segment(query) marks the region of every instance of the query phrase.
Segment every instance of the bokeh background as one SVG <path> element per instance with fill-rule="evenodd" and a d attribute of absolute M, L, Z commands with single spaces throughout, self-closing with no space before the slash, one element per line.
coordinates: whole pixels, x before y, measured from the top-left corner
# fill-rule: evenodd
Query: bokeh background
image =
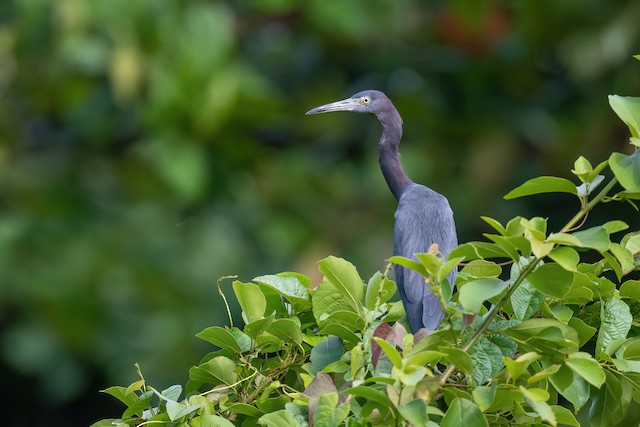
<path fill-rule="evenodd" d="M 394 201 L 378 169 L 376 144 L 380 129 L 374 118 L 344 113 L 309 117 L 304 112 L 317 105 L 346 97 L 363 88 L 386 90 L 404 117 L 403 161 L 410 177 L 447 195 L 456 214 L 461 242 L 479 238 L 488 229 L 478 217 L 483 214 L 505 221 L 518 214 L 551 216 L 552 226 L 568 219 L 577 206 L 571 198 L 556 196 L 505 202 L 501 196 L 524 180 L 541 174 L 567 175 L 578 154 L 600 163 L 614 150 L 629 152 L 627 129 L 608 107 L 606 94 L 640 95 L 640 63 L 631 57 L 640 52 L 640 2 L 633 0 L 494 1 L 286 0 L 212 1 L 198 0 L 3 0 L 0 4 L 0 387 L 2 391 L 2 425 L 86 426 L 97 419 L 119 415 L 122 407 L 98 390 L 114 384 L 127 385 L 136 378 L 133 362 L 139 362 L 148 381 L 159 387 L 186 381 L 187 370 L 209 349 L 193 335 L 208 326 L 226 323 L 226 313 L 214 286 L 219 276 L 235 274 L 245 281 L 257 275 L 293 270 L 318 278 L 315 261 L 331 254 L 352 260 L 365 278 L 382 267 L 391 250 Z M 631 207 L 607 205 L 609 210 L 638 228 L 638 214 Z"/>

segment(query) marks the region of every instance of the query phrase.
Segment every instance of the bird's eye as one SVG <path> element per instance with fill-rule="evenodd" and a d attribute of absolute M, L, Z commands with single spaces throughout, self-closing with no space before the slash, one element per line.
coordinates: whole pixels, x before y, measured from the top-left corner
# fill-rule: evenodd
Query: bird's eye
<path fill-rule="evenodd" d="M 370 98 L 366 97 L 364 97 L 363 96 L 362 101 L 364 104 L 368 104 L 370 102 Z"/>

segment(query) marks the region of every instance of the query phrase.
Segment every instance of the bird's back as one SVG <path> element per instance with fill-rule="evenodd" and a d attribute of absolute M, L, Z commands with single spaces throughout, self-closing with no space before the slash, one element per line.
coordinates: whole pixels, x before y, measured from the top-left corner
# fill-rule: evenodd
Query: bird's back
<path fill-rule="evenodd" d="M 414 254 L 427 252 L 430 246 L 434 243 L 438 244 L 439 250 L 444 256 L 448 256 L 450 251 L 457 246 L 457 239 L 453 213 L 446 198 L 440 194 L 425 186 L 412 183 L 402 192 L 395 216 L 394 239 L 394 255 L 400 255 L 409 258 L 416 259 Z M 430 292 L 429 286 L 421 275 L 404 267 L 396 266 L 396 280 L 412 330 L 415 332 L 423 327 L 432 330 L 436 329 L 442 319 L 443 315 L 438 298 Z M 448 277 L 450 284 L 454 285 L 456 273 L 455 269 Z"/>

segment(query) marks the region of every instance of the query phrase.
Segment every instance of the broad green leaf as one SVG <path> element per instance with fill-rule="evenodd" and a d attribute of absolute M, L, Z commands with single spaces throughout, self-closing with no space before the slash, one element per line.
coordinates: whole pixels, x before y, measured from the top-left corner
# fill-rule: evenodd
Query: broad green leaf
<path fill-rule="evenodd" d="M 479 386 L 474 388 L 472 392 L 473 398 L 475 402 L 481 411 L 484 412 L 493 404 L 496 396 L 497 382 L 493 382 L 490 386 Z"/>
<path fill-rule="evenodd" d="M 343 259 L 330 256 L 318 262 L 319 269 L 332 284 L 344 295 L 351 306 L 358 312 L 360 311 L 360 302 L 362 299 L 364 288 L 363 282 L 353 264 Z"/>
<path fill-rule="evenodd" d="M 330 314 L 323 316 L 321 320 L 328 325 L 339 324 L 345 326 L 352 331 L 357 331 L 362 330 L 365 326 L 365 320 L 356 313 L 352 311 L 338 310 Z"/>
<path fill-rule="evenodd" d="M 571 426 L 580 427 L 579 423 L 576 419 L 573 413 L 568 409 L 564 407 L 557 405 L 551 405 L 551 408 L 555 416 L 557 423 L 563 425 L 567 425 Z"/>
<path fill-rule="evenodd" d="M 548 256 L 554 261 L 561 266 L 566 270 L 574 272 L 577 271 L 577 265 L 580 260 L 579 254 L 573 248 L 564 246 L 558 246 L 551 251 Z"/>
<path fill-rule="evenodd" d="M 409 269 L 415 271 L 419 274 L 426 277 L 429 275 L 425 267 L 420 263 L 414 260 L 405 257 L 399 256 L 393 256 L 387 260 L 392 263 Z"/>
<path fill-rule="evenodd" d="M 548 236 L 547 241 L 549 242 L 584 248 L 589 248 L 597 250 L 601 252 L 608 250 L 610 243 L 609 235 L 603 226 L 597 226 L 582 231 L 578 231 L 571 234 L 563 233 L 553 233 Z"/>
<path fill-rule="evenodd" d="M 172 385 L 160 393 L 165 400 L 169 400 L 178 401 L 179 398 L 182 393 L 182 386 L 180 385 Z"/>
<path fill-rule="evenodd" d="M 453 364 L 459 369 L 469 375 L 473 373 L 474 365 L 473 367 L 473 362 L 469 355 L 465 352 L 457 348 L 453 347 L 438 347 L 438 351 L 444 354 L 448 361 Z"/>
<path fill-rule="evenodd" d="M 568 324 L 568 322 L 572 317 L 574 313 L 570 308 L 564 305 L 554 305 L 548 309 L 549 311 L 554 318 L 565 324 Z M 545 304 L 545 312 L 547 306 Z"/>
<path fill-rule="evenodd" d="M 515 360 L 507 357 L 502 358 L 504 362 L 510 377 L 515 381 L 527 372 L 528 368 L 531 364 L 542 357 L 541 355 L 535 352 L 530 352 L 522 355 Z"/>
<path fill-rule="evenodd" d="M 577 332 L 579 340 L 579 348 L 583 347 L 596 333 L 597 329 L 588 325 L 580 319 L 576 317 L 572 317 L 568 322 L 568 326 L 572 328 Z"/>
<path fill-rule="evenodd" d="M 497 277 L 502 273 L 502 268 L 493 261 L 484 260 L 480 259 L 481 260 L 474 260 L 469 262 L 464 266 L 460 272 L 460 274 L 466 275 L 477 278 L 486 278 Z"/>
<path fill-rule="evenodd" d="M 569 180 L 562 178 L 550 176 L 543 176 L 528 180 L 523 184 L 508 193 L 508 194 L 503 197 L 508 200 L 520 197 L 543 193 L 558 192 L 568 193 L 576 195 L 577 193 L 576 186 Z"/>
<path fill-rule="evenodd" d="M 608 234 L 613 234 L 618 232 L 623 231 L 629 228 L 628 223 L 627 225 L 624 221 L 618 220 L 611 220 L 613 221 L 609 221 L 602 225 L 604 227 Z"/>
<path fill-rule="evenodd" d="M 565 362 L 565 364 L 577 374 L 583 378 L 588 382 L 598 388 L 604 383 L 605 379 L 604 369 L 600 365 L 589 353 L 577 352 L 569 355 Z"/>
<path fill-rule="evenodd" d="M 228 385 L 235 383 L 237 380 L 237 375 L 235 372 L 236 364 L 229 358 L 222 356 L 218 356 L 196 367 L 192 367 L 189 372 L 191 379 L 205 383 L 217 385 L 216 384 L 224 383 Z"/>
<path fill-rule="evenodd" d="M 640 98 L 636 97 L 630 97 L 615 95 L 609 95 L 609 102 L 611 107 L 621 120 L 628 126 L 632 136 L 636 138 L 640 138 Z"/>
<path fill-rule="evenodd" d="M 525 320 L 531 317 L 534 313 L 538 312 L 546 297 L 545 294 L 536 289 L 525 279 L 517 289 L 511 295 L 510 300 L 516 319 L 521 320 Z"/>
<path fill-rule="evenodd" d="M 197 405 L 187 405 L 183 403 L 179 403 L 171 400 L 167 400 L 166 403 L 166 410 L 170 420 L 173 421 L 177 419 L 181 418 L 201 408 Z"/>
<path fill-rule="evenodd" d="M 297 344 L 302 344 L 302 332 L 300 326 L 299 321 L 297 322 L 293 319 L 275 319 L 271 324 L 266 330 L 267 332 L 272 334 L 284 341 L 289 342 L 293 342 Z"/>
<path fill-rule="evenodd" d="M 407 386 L 415 386 L 419 382 L 424 379 L 427 374 L 426 368 L 421 366 L 406 366 L 402 368 L 394 368 L 392 372 L 393 375 L 397 376 L 401 383 Z"/>
<path fill-rule="evenodd" d="M 534 318 L 523 321 L 518 325 L 505 330 L 505 333 L 512 338 L 526 350 L 537 351 L 544 353 L 562 350 L 569 350 L 576 349 L 579 343 L 577 332 L 566 325 L 554 319 Z"/>
<path fill-rule="evenodd" d="M 342 391 L 342 393 L 346 394 L 350 394 L 358 397 L 362 397 L 368 400 L 373 401 L 382 405 L 386 407 L 390 407 L 393 405 L 387 394 L 380 391 L 372 387 L 368 386 L 355 386 Z"/>
<path fill-rule="evenodd" d="M 373 339 L 381 348 L 394 366 L 399 369 L 402 367 L 402 357 L 393 345 L 383 339 L 378 337 L 374 337 Z"/>
<path fill-rule="evenodd" d="M 500 246 L 494 243 L 482 242 L 467 242 L 469 243 L 464 243 L 455 248 L 450 252 L 449 257 L 452 258 L 463 257 L 467 261 L 478 259 L 499 258 L 504 258 L 511 259 L 508 253 L 503 250 Z"/>
<path fill-rule="evenodd" d="M 502 235 L 504 236 L 508 235 L 506 228 L 502 226 L 500 222 L 492 218 L 484 216 L 480 216 L 482 217 L 480 218 L 486 222 L 497 231 Z"/>
<path fill-rule="evenodd" d="M 526 278 L 533 287 L 547 295 L 553 296 L 561 299 L 569 290 L 573 282 L 573 274 L 557 264 L 553 263 L 549 263 L 540 266 Z"/>
<path fill-rule="evenodd" d="M 338 337 L 331 336 L 321 342 L 311 349 L 310 359 L 314 366 L 319 370 L 340 359 L 344 352 L 344 348 Z"/>
<path fill-rule="evenodd" d="M 630 388 L 626 382 L 622 383 L 618 378 L 609 372 L 605 372 L 606 378 L 604 385 L 593 394 L 591 406 L 589 412 L 588 421 L 592 427 L 607 427 L 616 425 L 625 418 L 631 399 L 631 392 Z"/>
<path fill-rule="evenodd" d="M 633 318 L 628 305 L 618 298 L 614 297 L 602 304 L 601 313 L 601 324 L 596 343 L 596 356 L 606 348 L 608 344 L 615 340 L 626 338 L 631 326 Z"/>
<path fill-rule="evenodd" d="M 539 389 L 526 389 L 525 387 L 519 386 L 520 390 L 529 405 L 540 417 L 544 421 L 546 421 L 553 426 L 557 425 L 555 414 L 547 402 L 549 395 L 545 390 Z M 544 397 L 546 392 L 546 398 Z"/>
<path fill-rule="evenodd" d="M 431 275 L 435 275 L 443 263 L 443 259 L 433 253 L 420 253 L 415 255 L 420 263 L 424 266 L 427 272 Z"/>
<path fill-rule="evenodd" d="M 266 300 L 265 296 L 256 284 L 247 283 L 243 283 L 239 281 L 233 281 L 233 288 L 237 299 L 242 309 L 243 313 L 246 318 L 246 323 L 250 323 L 263 318 L 266 310 Z"/>
<path fill-rule="evenodd" d="M 633 254 L 620 244 L 615 243 L 611 243 L 609 250 L 617 259 L 622 269 L 623 275 L 633 271 L 635 267 L 634 262 L 634 258 Z"/>
<path fill-rule="evenodd" d="M 338 311 L 350 311 L 356 313 L 359 311 L 354 307 L 352 302 L 340 292 L 337 287 L 327 280 L 322 280 L 312 295 L 312 311 L 319 326 L 323 327 L 325 325 L 327 317 L 331 314 Z"/>
<path fill-rule="evenodd" d="M 580 178 L 582 182 L 588 181 L 589 176 L 593 170 L 591 163 L 584 157 L 580 156 L 574 163 L 574 168 L 572 169 L 572 173 Z"/>
<path fill-rule="evenodd" d="M 265 275 L 254 278 L 253 281 L 263 284 L 270 287 L 275 290 L 285 298 L 292 306 L 297 313 L 303 312 L 311 307 L 311 299 L 308 291 L 301 278 L 290 273 L 283 273 L 276 275 Z"/>
<path fill-rule="evenodd" d="M 224 407 L 224 411 L 246 415 L 252 417 L 258 418 L 265 413 L 254 406 L 244 403 L 239 402 L 237 403 L 233 403 L 229 405 Z"/>
<path fill-rule="evenodd" d="M 562 366 L 558 364 L 553 364 L 546 367 L 541 370 L 536 372 L 527 379 L 527 384 L 532 385 L 540 382 L 553 375 L 557 373 Z"/>
<path fill-rule="evenodd" d="M 576 374 L 569 368 L 565 366 L 562 366 L 557 373 L 553 374 L 549 379 L 551 383 L 559 393 L 569 401 L 574 407 L 576 413 L 581 409 L 588 400 L 590 396 L 590 386 L 582 377 Z"/>
<path fill-rule="evenodd" d="M 258 424 L 263 425 L 267 427 L 300 427 L 300 423 L 290 414 L 286 410 L 282 409 L 275 412 L 268 413 L 262 416 L 258 420 Z"/>
<path fill-rule="evenodd" d="M 317 332 L 323 335 L 333 335 L 340 338 L 346 343 L 353 345 L 357 345 L 362 339 L 351 330 L 354 328 L 349 328 L 345 326 L 340 324 L 327 322 L 325 326 Z"/>
<path fill-rule="evenodd" d="M 628 298 L 634 301 L 640 302 L 640 280 L 629 280 L 624 282 L 620 288 L 619 292 L 621 298 Z"/>
<path fill-rule="evenodd" d="M 427 412 L 427 408 L 426 404 L 424 400 L 418 398 L 411 401 L 405 404 L 398 406 L 398 411 L 403 418 L 409 422 L 414 425 L 425 425 L 428 420 Z"/>
<path fill-rule="evenodd" d="M 200 338 L 213 344 L 223 349 L 232 351 L 233 352 L 240 353 L 241 351 L 240 347 L 236 341 L 235 337 L 231 333 L 229 330 L 216 326 L 207 328 L 196 335 L 196 337 Z"/>
<path fill-rule="evenodd" d="M 252 322 L 245 325 L 244 332 L 250 337 L 256 339 L 261 333 L 265 331 L 274 320 L 275 315 L 270 315 L 269 317 L 256 320 Z"/>
<path fill-rule="evenodd" d="M 319 427 L 331 427 L 340 425 L 342 421 L 346 418 L 349 412 L 349 404 L 338 405 L 338 392 L 331 392 L 320 395 L 318 404 L 313 415 L 314 426 Z"/>
<path fill-rule="evenodd" d="M 512 356 L 517 346 L 509 338 L 495 334 L 497 335 L 485 336 L 480 339 L 469 349 L 468 353 L 474 364 L 474 370 L 471 377 L 473 385 L 479 385 L 484 383 L 499 372 L 503 367 L 503 356 Z M 497 340 L 505 340 L 508 342 L 501 342 Z M 502 347 L 497 344 L 502 344 Z"/>
<path fill-rule="evenodd" d="M 489 425 L 484 415 L 478 407 L 472 401 L 462 398 L 456 397 L 452 402 L 441 421 L 440 426 L 443 427 L 488 427 Z"/>
<path fill-rule="evenodd" d="M 234 427 L 234 424 L 222 417 L 215 415 L 207 414 L 196 417 L 191 420 L 189 425 L 192 427 Z"/>
<path fill-rule="evenodd" d="M 127 406 L 129 407 L 137 403 L 139 399 L 135 393 L 131 392 L 127 392 L 127 388 L 120 386 L 113 386 L 108 388 L 100 391 L 110 395 L 114 397 L 119 400 Z"/>
<path fill-rule="evenodd" d="M 479 313 L 484 301 L 498 295 L 507 288 L 508 283 L 495 278 L 490 278 L 486 279 L 477 279 L 467 283 L 459 290 L 459 301 L 464 308 L 469 311 L 475 313 Z"/>
<path fill-rule="evenodd" d="M 622 186 L 627 190 L 633 192 L 640 192 L 640 150 L 636 150 L 633 154 L 627 155 L 620 153 L 612 153 L 609 159 L 609 162 L 611 169 Z"/>
<path fill-rule="evenodd" d="M 394 282 L 383 276 L 380 272 L 376 272 L 368 282 L 365 294 L 365 307 L 371 310 L 376 309 L 376 303 L 379 305 L 389 301 L 396 291 L 396 286 Z"/>

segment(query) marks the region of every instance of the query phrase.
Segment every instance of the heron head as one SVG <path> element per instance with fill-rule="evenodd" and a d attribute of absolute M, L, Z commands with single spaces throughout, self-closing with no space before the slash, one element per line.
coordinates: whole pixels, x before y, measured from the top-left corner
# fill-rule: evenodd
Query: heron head
<path fill-rule="evenodd" d="M 307 115 L 338 111 L 349 111 L 361 113 L 369 113 L 377 115 L 390 107 L 393 108 L 391 103 L 387 96 L 382 92 L 377 90 L 367 90 L 356 93 L 349 98 L 320 106 L 308 111 Z"/>

